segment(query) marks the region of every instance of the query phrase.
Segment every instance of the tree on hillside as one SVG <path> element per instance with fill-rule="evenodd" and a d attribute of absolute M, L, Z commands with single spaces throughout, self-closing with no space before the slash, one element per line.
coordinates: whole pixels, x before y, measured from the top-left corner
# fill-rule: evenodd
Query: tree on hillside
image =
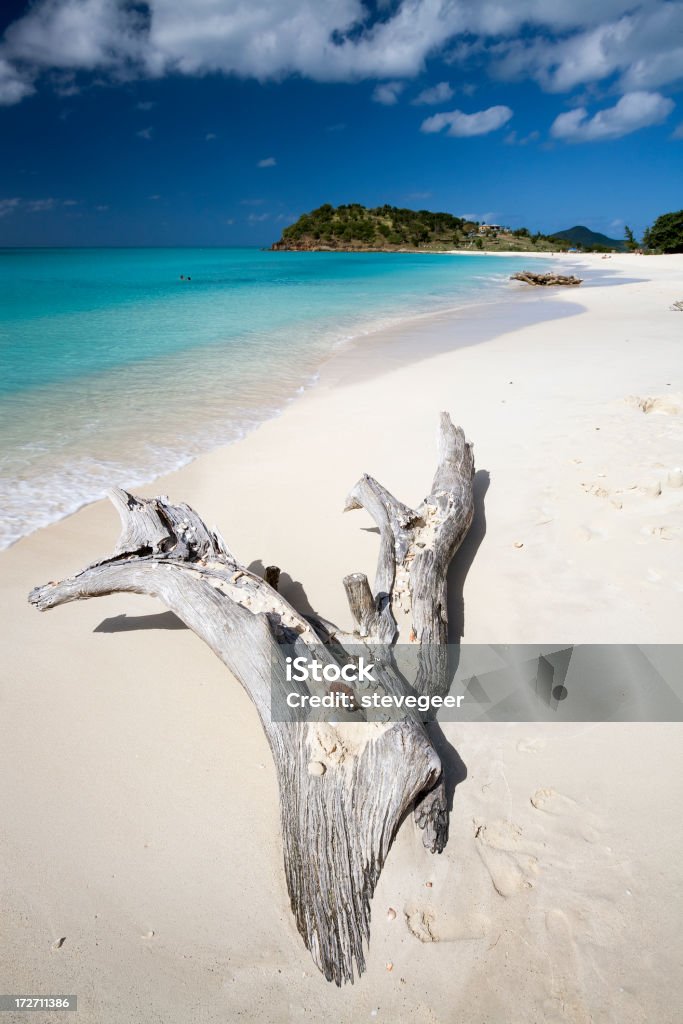
<path fill-rule="evenodd" d="M 660 215 L 651 227 L 646 230 L 643 240 L 647 247 L 663 253 L 683 253 L 683 210 Z"/>
<path fill-rule="evenodd" d="M 630 251 L 634 251 L 640 247 L 640 243 L 638 241 L 635 237 L 633 232 L 629 226 L 625 224 L 624 231 L 625 235 L 625 239 L 627 247 Z"/>

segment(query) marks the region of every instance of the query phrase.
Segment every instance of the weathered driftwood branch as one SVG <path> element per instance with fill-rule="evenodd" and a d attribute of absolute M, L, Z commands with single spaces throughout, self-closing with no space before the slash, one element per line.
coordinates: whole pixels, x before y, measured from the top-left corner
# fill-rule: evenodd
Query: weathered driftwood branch
<path fill-rule="evenodd" d="M 363 507 L 371 514 L 380 532 L 380 549 L 373 593 L 374 617 L 371 613 L 367 590 L 362 607 L 353 598 L 345 579 L 351 611 L 359 625 L 361 635 L 376 643 L 412 643 L 421 645 L 418 673 L 413 687 L 420 693 L 443 696 L 448 690 L 446 645 L 448 641 L 447 576 L 451 560 L 470 527 L 474 512 L 472 484 L 474 473 L 473 454 L 461 428 L 453 426 L 447 413 L 442 413 L 438 437 L 438 463 L 430 493 L 415 510 L 399 502 L 374 479 L 366 475 L 359 480 L 347 498 L 345 511 Z M 423 842 L 432 852 L 442 852 L 447 840 L 448 818 L 444 781 L 442 777 L 432 790 L 424 793 L 416 803 L 415 820 L 424 831 Z M 402 620 L 399 627 L 395 615 Z"/>
<path fill-rule="evenodd" d="M 511 280 L 518 280 L 528 284 L 539 286 L 577 286 L 582 283 L 582 279 L 574 276 L 551 273 L 538 273 L 527 271 L 511 274 Z"/>
<path fill-rule="evenodd" d="M 406 810 L 417 801 L 416 817 L 430 849 L 441 851 L 446 840 L 448 821 L 440 761 L 420 720 L 408 711 L 400 722 L 364 722 L 362 712 L 336 714 L 337 722 L 273 721 L 272 704 L 296 686 L 285 680 L 285 654 L 293 650 L 324 665 L 336 664 L 334 644 L 391 644 L 404 634 L 393 612 L 408 618 L 407 633 L 410 643 L 423 644 L 426 657 L 416 688 L 423 692 L 437 692 L 447 684 L 442 661 L 431 652 L 447 640 L 446 577 L 449 562 L 472 522 L 472 452 L 461 431 L 442 413 L 439 436 L 439 462 L 431 492 L 415 511 L 400 503 L 372 478 L 363 476 L 352 492 L 346 508 L 366 507 L 380 527 L 381 545 L 374 590 L 362 574 L 350 575 L 344 582 L 358 633 L 342 634 L 330 623 L 305 618 L 277 592 L 279 569 L 270 566 L 263 580 L 240 563 L 217 532 L 210 530 L 188 505 L 172 505 L 167 498 L 139 499 L 119 489 L 110 494 L 122 521 L 122 534 L 111 558 L 95 563 L 72 578 L 33 589 L 28 600 L 41 611 L 75 600 L 128 591 L 158 597 L 211 648 L 246 689 L 256 707 L 272 750 L 279 782 L 285 872 L 292 908 L 300 933 L 325 978 L 340 984 L 365 970 L 364 945 L 369 939 L 370 900 L 395 832 Z M 405 692 L 405 684 L 389 664 L 382 665 L 382 681 L 387 692 Z M 305 684 L 298 684 L 301 694 L 309 693 Z"/>

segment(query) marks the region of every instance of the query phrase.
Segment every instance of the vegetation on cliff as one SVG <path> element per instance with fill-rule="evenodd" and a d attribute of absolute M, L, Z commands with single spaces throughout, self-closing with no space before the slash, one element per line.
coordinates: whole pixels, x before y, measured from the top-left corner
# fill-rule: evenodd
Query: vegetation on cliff
<path fill-rule="evenodd" d="M 453 248 L 463 233 L 467 221 L 446 213 L 435 213 L 398 208 L 387 205 L 371 209 L 358 204 L 343 205 L 335 208 L 328 203 L 319 208 L 301 216 L 295 223 L 284 229 L 281 240 L 274 248 L 418 248 Z"/>
<path fill-rule="evenodd" d="M 514 231 L 495 225 L 486 225 L 444 212 L 418 211 L 386 205 L 374 208 L 351 204 L 336 207 L 326 204 L 311 212 L 303 215 L 293 224 L 285 228 L 280 239 L 272 248 L 278 250 L 392 251 L 409 250 L 442 251 L 457 248 L 515 251 L 557 251 L 569 247 L 567 243 L 537 233 L 533 235 L 525 227 Z"/>

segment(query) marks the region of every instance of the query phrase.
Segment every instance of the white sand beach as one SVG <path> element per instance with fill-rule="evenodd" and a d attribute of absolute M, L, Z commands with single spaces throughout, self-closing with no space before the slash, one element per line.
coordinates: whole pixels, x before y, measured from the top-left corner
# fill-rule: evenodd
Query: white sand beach
<path fill-rule="evenodd" d="M 467 771 L 455 792 L 449 844 L 441 857 L 428 854 L 411 819 L 398 832 L 375 893 L 367 973 L 339 991 L 318 973 L 295 928 L 283 878 L 275 772 L 251 701 L 207 648 L 156 602 L 130 594 L 79 603 L 40 616 L 25 600 L 33 585 L 61 578 L 112 552 L 119 522 L 109 503 L 98 502 L 0 553 L 3 616 L 0 762 L 1 990 L 78 994 L 78 1024 L 257 1022 L 418 1022 L 426 1024 L 674 1024 L 683 1001 L 680 967 L 681 726 L 657 724 L 448 724 L 443 728 Z M 353 571 L 374 572 L 378 536 L 366 513 L 341 514 L 346 493 L 365 471 L 410 505 L 419 502 L 432 480 L 438 413 L 447 409 L 475 446 L 477 519 L 453 566 L 452 640 L 476 643 L 680 643 L 683 614 L 683 314 L 669 308 L 683 297 L 683 256 L 557 256 L 556 264 L 586 272 L 580 289 L 533 290 L 497 305 L 413 322 L 342 351 L 324 366 L 319 384 L 246 438 L 139 490 L 191 503 L 246 564 L 279 565 L 287 576 L 283 594 L 335 622 L 351 626 L 341 578 Z"/>

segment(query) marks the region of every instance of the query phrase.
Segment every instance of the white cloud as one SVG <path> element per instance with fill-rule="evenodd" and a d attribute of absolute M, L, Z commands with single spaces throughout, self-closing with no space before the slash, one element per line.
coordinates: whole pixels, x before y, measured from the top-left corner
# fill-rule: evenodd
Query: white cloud
<path fill-rule="evenodd" d="M 74 72 L 81 71 L 108 72 L 115 77 L 131 77 L 141 66 L 146 44 L 144 34 L 145 17 L 127 4 L 110 0 L 40 0 L 30 6 L 25 16 L 10 24 L 0 47 L 0 104 L 15 104 L 35 91 L 35 83 L 41 71 Z M 56 92 L 64 96 L 74 95 L 80 90 L 73 81 L 65 81 L 57 75 L 51 79 Z"/>
<path fill-rule="evenodd" d="M 55 199 L 51 197 L 32 200 L 27 200 L 24 205 L 29 212 L 45 212 L 54 208 L 55 204 Z"/>
<path fill-rule="evenodd" d="M 464 220 L 469 221 L 483 223 L 492 223 L 496 221 L 497 215 L 495 211 L 489 211 L 482 213 L 465 213 L 459 214 Z"/>
<path fill-rule="evenodd" d="M 273 157 L 268 157 L 263 159 L 262 159 L 257 162 L 257 167 L 262 168 L 267 168 L 276 166 L 277 160 Z"/>
<path fill-rule="evenodd" d="M 54 208 L 57 201 L 52 197 L 33 199 L 22 199 L 17 197 L 0 200 L 0 217 L 6 216 L 20 209 L 32 213 L 39 213 L 46 212 Z M 63 205 L 75 205 L 76 201 L 66 200 Z"/>
<path fill-rule="evenodd" d="M 156 101 L 141 101 L 136 104 L 136 108 L 142 111 L 148 111 L 156 106 Z"/>
<path fill-rule="evenodd" d="M 71 71 L 55 71 L 51 73 L 50 80 L 52 86 L 57 95 L 67 98 L 78 94 L 82 91 L 76 80 L 76 74 Z"/>
<path fill-rule="evenodd" d="M 170 69 L 183 73 L 225 72 L 266 80 L 296 73 L 320 81 L 346 81 L 366 78 L 389 79 L 413 76 L 423 69 L 426 56 L 440 46 L 446 36 L 456 30 L 461 18 L 459 0 L 402 0 L 380 20 L 370 20 L 367 5 L 358 0 L 264 0 L 251 0 L 248 5 L 238 0 L 192 0 L 193 19 L 187 19 L 187 4 L 179 0 L 151 0 L 151 18 L 145 59 L 148 67 L 155 75 Z"/>
<path fill-rule="evenodd" d="M 258 214 L 250 213 L 247 219 L 250 223 L 258 223 L 266 221 L 271 216 L 267 213 Z"/>
<path fill-rule="evenodd" d="M 683 122 L 681 122 L 674 130 L 671 136 L 671 138 L 676 140 L 683 139 Z"/>
<path fill-rule="evenodd" d="M 14 105 L 35 91 L 32 83 L 23 76 L 6 60 L 0 57 L 0 106 L 7 105 Z"/>
<path fill-rule="evenodd" d="M 150 127 L 144 128 L 138 131 L 136 134 L 139 137 L 146 140 L 151 140 L 153 133 L 153 129 L 150 125 Z"/>
<path fill-rule="evenodd" d="M 205 140 L 206 141 L 211 141 L 216 139 L 217 135 L 212 132 L 206 133 Z"/>
<path fill-rule="evenodd" d="M 424 90 L 416 97 L 412 101 L 413 105 L 435 105 L 450 100 L 455 92 L 448 82 L 444 81 Z"/>
<path fill-rule="evenodd" d="M 601 140 L 616 139 L 648 126 L 658 124 L 665 120 L 674 108 L 674 101 L 655 92 L 638 91 L 626 94 L 612 107 L 606 108 L 589 117 L 585 107 L 580 107 L 559 115 L 551 127 L 551 136 L 571 142 L 581 142 Z"/>
<path fill-rule="evenodd" d="M 654 88 L 683 79 L 683 2 L 640 1 L 620 17 L 555 40 L 542 36 L 526 41 L 501 42 L 491 48 L 495 72 L 504 79 L 534 77 L 544 89 L 553 92 L 566 92 L 580 85 L 601 81 L 615 74 L 620 76 L 618 84 L 625 91 Z"/>
<path fill-rule="evenodd" d="M 557 41 L 539 38 L 528 41 L 514 41 L 510 44 L 500 43 L 492 48 L 493 70 L 500 78 L 513 80 L 531 76 L 546 90 L 552 92 L 566 92 L 582 84 L 598 81 L 614 72 L 616 65 L 612 52 L 623 39 L 626 24 L 622 22 L 614 25 L 607 25 Z"/>
<path fill-rule="evenodd" d="M 20 204 L 21 200 L 17 197 L 0 199 L 0 218 L 4 217 L 15 211 Z"/>
<path fill-rule="evenodd" d="M 421 126 L 421 131 L 428 133 L 434 133 L 446 128 L 448 136 L 461 137 L 469 137 L 487 134 L 500 128 L 510 120 L 514 113 L 508 106 L 498 105 L 470 114 L 457 110 L 436 114 L 424 120 Z"/>
<path fill-rule="evenodd" d="M 0 46 L 0 104 L 16 103 L 31 93 L 43 71 L 89 72 L 120 80 L 179 75 L 229 74 L 266 81 L 297 75 L 319 81 L 378 80 L 385 91 L 390 84 L 423 73 L 427 60 L 449 47 L 449 59 L 458 62 L 473 56 L 494 66 L 501 77 L 533 77 L 547 90 L 560 91 L 618 75 L 623 91 L 653 90 L 683 77 L 683 2 L 676 0 L 548 0 L 397 0 L 382 7 L 380 17 L 373 17 L 367 0 L 238 0 L 151 0 L 143 5 L 120 0 L 34 0 L 23 16 L 10 25 Z"/>
<path fill-rule="evenodd" d="M 511 130 L 505 137 L 504 140 L 505 144 L 510 145 L 525 146 L 540 139 L 540 132 L 536 130 L 530 132 L 524 136 L 519 136 L 515 130 Z"/>
<path fill-rule="evenodd" d="M 30 7 L 26 15 L 9 26 L 5 36 L 7 52 L 16 60 L 40 67 L 93 70 L 120 67 L 129 61 L 138 60 L 143 56 L 145 43 L 144 27 L 146 19 L 127 4 L 110 0 L 40 0 Z"/>
<path fill-rule="evenodd" d="M 385 105 L 395 105 L 398 101 L 399 96 L 403 91 L 405 87 L 405 83 L 398 81 L 388 81 L 390 82 L 381 83 L 376 86 L 373 92 L 372 97 L 373 101 Z"/>

